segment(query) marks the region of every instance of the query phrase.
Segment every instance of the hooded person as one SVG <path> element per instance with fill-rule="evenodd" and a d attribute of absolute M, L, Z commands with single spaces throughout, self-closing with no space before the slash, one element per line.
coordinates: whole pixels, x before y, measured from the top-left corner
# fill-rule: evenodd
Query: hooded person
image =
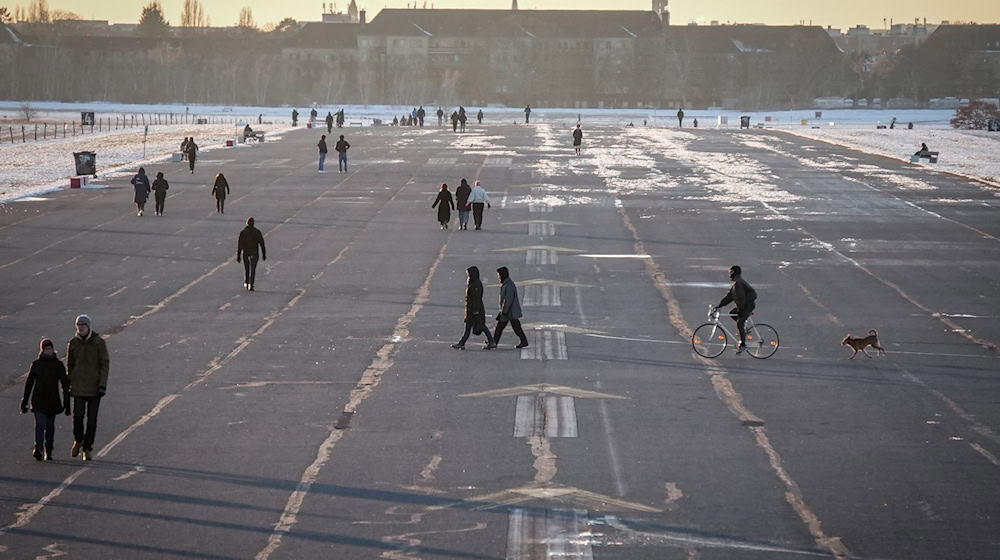
<path fill-rule="evenodd" d="M 73 420 L 74 442 L 71 452 L 72 457 L 78 456 L 82 449 L 84 461 L 90 460 L 96 432 L 98 413 L 101 399 L 106 393 L 109 370 L 109 355 L 104 339 L 91 328 L 91 319 L 86 315 L 79 315 L 76 319 L 76 334 L 67 344 L 66 364 L 71 395 L 73 399 Z"/>
<path fill-rule="evenodd" d="M 188 158 L 190 173 L 193 174 L 194 172 L 197 155 L 199 148 L 192 136 L 189 140 L 186 151 Z"/>
<path fill-rule="evenodd" d="M 262 233 L 254 225 L 255 222 L 253 217 L 249 217 L 246 223 L 246 227 L 239 233 L 237 254 L 236 259 L 237 263 L 243 262 L 245 269 L 245 279 L 244 286 L 247 291 L 254 291 L 255 274 L 258 258 L 266 261 L 266 250 Z"/>
<path fill-rule="evenodd" d="M 469 219 L 470 211 L 468 200 L 471 194 L 472 188 L 464 177 L 455 191 L 456 207 L 459 213 L 459 222 L 460 230 L 466 230 Z"/>
<path fill-rule="evenodd" d="M 151 187 L 154 194 L 155 204 L 155 214 L 158 216 L 162 216 L 166 197 L 166 193 L 169 188 L 169 183 L 165 180 L 163 172 L 158 172 L 156 178 L 153 182 Z"/>
<path fill-rule="evenodd" d="M 144 168 L 140 167 L 137 174 L 130 181 L 134 186 L 134 201 L 137 207 L 137 216 L 143 216 L 144 206 L 148 199 L 148 196 L 151 191 L 150 181 L 146 175 Z"/>
<path fill-rule="evenodd" d="M 221 214 L 224 213 L 224 206 L 227 196 L 230 192 L 230 188 L 227 180 L 223 173 L 220 172 L 216 175 L 212 189 L 212 193 L 216 200 L 217 212 Z"/>
<path fill-rule="evenodd" d="M 516 348 L 524 348 L 528 346 L 528 341 L 520 322 L 522 312 L 515 283 L 510 277 L 508 268 L 504 266 L 497 269 L 498 276 L 500 283 L 499 305 L 500 309 L 496 317 L 497 324 L 493 334 L 494 344 L 498 344 L 503 331 L 509 322 L 520 341 Z"/>
<path fill-rule="evenodd" d="M 35 443 L 32 455 L 37 460 L 52 460 L 55 425 L 55 419 L 59 412 L 69 415 L 71 411 L 69 395 L 69 380 L 62 362 L 56 355 L 52 339 L 44 338 L 40 343 L 40 353 L 37 359 L 32 362 L 25 384 L 23 397 L 20 403 L 20 412 L 27 413 L 30 407 L 35 417 Z"/>
<path fill-rule="evenodd" d="M 437 196 L 431 208 L 438 207 L 437 218 L 441 226 L 441 230 L 447 230 L 451 215 L 451 211 L 454 207 L 454 203 L 452 195 L 446 183 L 442 183 Z"/>
<path fill-rule="evenodd" d="M 490 350 L 495 349 L 496 345 L 485 322 L 485 308 L 482 300 L 483 294 L 483 287 L 480 277 L 479 269 L 475 266 L 470 266 L 466 271 L 468 280 L 465 298 L 465 330 L 463 336 L 459 342 L 451 346 L 456 349 L 464 350 L 466 342 L 471 334 L 485 334 L 487 341 L 484 349 Z"/>

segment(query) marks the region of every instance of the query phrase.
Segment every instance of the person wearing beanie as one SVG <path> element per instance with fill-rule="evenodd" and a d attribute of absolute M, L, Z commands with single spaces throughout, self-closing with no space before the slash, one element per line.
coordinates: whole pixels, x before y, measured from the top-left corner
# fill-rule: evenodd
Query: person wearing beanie
<path fill-rule="evenodd" d="M 458 343 L 451 345 L 455 349 L 464 350 L 466 342 L 471 334 L 485 334 L 487 342 L 483 349 L 491 350 L 495 349 L 496 345 L 485 322 L 485 308 L 482 301 L 483 289 L 479 270 L 476 266 L 472 266 L 467 269 L 467 281 L 465 315 L 465 328 L 464 335 Z"/>
<path fill-rule="evenodd" d="M 516 335 L 520 338 L 520 342 L 515 348 L 524 348 L 528 346 L 528 341 L 520 322 L 522 312 L 516 286 L 510 277 L 508 269 L 504 266 L 497 269 L 498 277 L 501 284 L 499 297 L 500 311 L 496 317 L 497 323 L 493 335 L 494 343 L 498 345 L 501 334 L 509 321 Z"/>
<path fill-rule="evenodd" d="M 254 227 L 254 217 L 248 217 L 246 226 L 239 234 L 236 259 L 237 263 L 243 262 L 245 270 L 245 275 L 244 288 L 249 291 L 254 291 L 255 275 L 258 258 L 266 261 L 266 250 L 263 236 L 259 229 Z"/>
<path fill-rule="evenodd" d="M 155 179 L 152 184 L 152 191 L 154 192 L 155 204 L 155 215 L 159 216 L 163 216 L 164 205 L 166 197 L 166 192 L 169 188 L 169 183 L 165 180 L 163 172 L 158 172 Z"/>
<path fill-rule="evenodd" d="M 100 335 L 91 329 L 91 319 L 86 315 L 79 315 L 76 319 L 76 334 L 67 345 L 66 365 L 68 373 L 70 393 L 73 398 L 73 419 L 74 443 L 70 455 L 76 457 L 82 452 L 83 461 L 91 460 L 97 424 L 97 420 L 101 399 L 106 393 L 109 370 L 109 357 L 105 341 Z"/>
<path fill-rule="evenodd" d="M 55 419 L 59 412 L 70 415 L 69 382 L 65 367 L 56 355 L 52 339 L 44 338 L 40 343 L 40 353 L 37 359 L 32 362 L 25 385 L 23 397 L 20 403 L 20 413 L 27 413 L 30 407 L 35 417 L 35 443 L 32 455 L 37 460 L 52 460 L 54 441 Z M 60 387 L 63 395 L 60 399 Z"/>

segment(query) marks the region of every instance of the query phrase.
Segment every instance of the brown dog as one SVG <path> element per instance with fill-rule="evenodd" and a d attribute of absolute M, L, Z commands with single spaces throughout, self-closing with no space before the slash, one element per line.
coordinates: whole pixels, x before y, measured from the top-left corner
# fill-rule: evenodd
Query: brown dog
<path fill-rule="evenodd" d="M 865 337 L 854 337 L 849 334 L 843 339 L 842 344 L 850 347 L 854 350 L 850 359 L 853 359 L 859 351 L 863 352 L 867 357 L 872 358 L 872 356 L 867 353 L 866 348 L 870 346 L 877 350 L 878 354 L 882 354 L 886 352 L 879 343 L 877 331 L 873 329 L 868 331 L 869 335 Z"/>

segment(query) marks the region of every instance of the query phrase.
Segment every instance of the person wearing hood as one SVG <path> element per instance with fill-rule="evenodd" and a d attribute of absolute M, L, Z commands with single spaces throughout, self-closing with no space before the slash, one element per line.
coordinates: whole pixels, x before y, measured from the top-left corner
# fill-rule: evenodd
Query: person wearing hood
<path fill-rule="evenodd" d="M 470 211 L 468 205 L 468 200 L 471 194 L 472 188 L 464 177 L 455 191 L 456 203 L 456 208 L 459 213 L 459 220 L 460 230 L 467 230 L 467 225 L 469 218 Z"/>
<path fill-rule="evenodd" d="M 228 194 L 230 193 L 230 188 L 227 180 L 221 171 L 215 178 L 212 193 L 216 199 L 217 213 L 224 214 L 224 204 Z"/>
<path fill-rule="evenodd" d="M 105 341 L 99 334 L 91 329 L 91 319 L 86 315 L 79 315 L 76 319 L 76 334 L 67 344 L 66 364 L 71 394 L 73 398 L 73 420 L 74 442 L 71 452 L 72 458 L 83 452 L 82 459 L 86 461 L 90 460 L 96 432 L 98 413 L 101 399 L 106 393 L 109 370 L 109 356 Z"/>
<path fill-rule="evenodd" d="M 68 416 L 71 412 L 69 393 L 69 380 L 62 362 L 56 355 L 52 339 L 44 338 L 40 343 L 40 353 L 37 359 L 32 362 L 25 384 L 23 397 L 20 403 L 20 413 L 27 413 L 30 407 L 35 417 L 35 444 L 32 455 L 37 460 L 52 460 L 54 441 L 55 419 L 59 412 L 63 412 Z M 60 400 L 60 388 L 62 395 Z"/>
<path fill-rule="evenodd" d="M 137 207 L 137 216 L 143 216 L 144 206 L 148 199 L 151 188 L 149 180 L 145 172 L 144 168 L 140 167 L 137 174 L 130 180 L 134 187 L 134 201 Z"/>
<path fill-rule="evenodd" d="M 507 267 L 501 267 L 496 270 L 501 284 L 499 298 L 500 310 L 496 317 L 497 324 L 493 334 L 494 344 L 498 344 L 503 331 L 507 324 L 510 323 L 515 334 L 519 337 L 520 341 L 516 348 L 520 349 L 528 346 L 528 341 L 520 322 L 522 315 L 516 285 L 511 279 Z"/>
<path fill-rule="evenodd" d="M 484 207 L 491 208 L 488 195 L 481 185 L 481 182 L 477 180 L 468 198 L 467 207 L 471 207 L 475 224 L 475 230 L 481 230 L 483 218 Z"/>
<path fill-rule="evenodd" d="M 196 159 L 199 148 L 195 141 L 193 137 L 191 137 L 188 143 L 187 148 L 187 152 L 189 164 L 190 172 L 192 175 L 194 172 Z"/>
<path fill-rule="evenodd" d="M 485 322 L 485 308 L 482 300 L 483 294 L 483 287 L 480 277 L 479 269 L 474 265 L 466 269 L 468 281 L 465 300 L 465 330 L 463 336 L 459 342 L 451 346 L 455 349 L 464 350 L 466 342 L 471 334 L 485 334 L 488 343 L 482 348 L 488 350 L 496 349 L 496 345 Z"/>
<path fill-rule="evenodd" d="M 244 286 L 247 291 L 254 291 L 255 274 L 258 258 L 266 261 L 266 250 L 262 233 L 258 229 L 254 227 L 254 217 L 248 217 L 245 228 L 240 232 L 238 240 L 238 247 L 236 259 L 237 263 L 243 262 L 245 269 L 245 281 Z"/>
<path fill-rule="evenodd" d="M 581 151 L 581 147 L 583 135 L 583 132 L 580 124 L 577 124 L 572 134 L 573 141 L 573 145 L 575 150 L 576 155 L 580 155 Z"/>
<path fill-rule="evenodd" d="M 152 184 L 152 190 L 154 194 L 155 204 L 155 214 L 162 217 L 164 208 L 166 193 L 169 188 L 169 183 L 165 180 L 163 172 L 158 172 L 156 178 Z"/>
<path fill-rule="evenodd" d="M 187 146 L 189 142 L 189 137 L 185 137 L 180 146 L 181 156 L 181 161 L 185 160 L 187 156 Z"/>
<path fill-rule="evenodd" d="M 450 221 L 451 211 L 454 207 L 454 203 L 452 195 L 446 183 L 442 183 L 437 197 L 431 207 L 438 207 L 437 218 L 441 226 L 441 230 L 447 230 Z"/>

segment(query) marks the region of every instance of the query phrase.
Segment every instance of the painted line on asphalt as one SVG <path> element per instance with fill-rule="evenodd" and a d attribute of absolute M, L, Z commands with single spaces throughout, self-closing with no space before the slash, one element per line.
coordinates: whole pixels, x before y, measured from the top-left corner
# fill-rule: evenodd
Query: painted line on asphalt
<path fill-rule="evenodd" d="M 539 236 L 555 236 L 555 225 L 550 222 L 543 223 L 527 223 L 528 235 Z"/>
<path fill-rule="evenodd" d="M 564 437 L 573 438 L 578 437 L 575 407 L 575 400 L 568 396 L 537 394 L 517 396 L 515 410 L 515 423 L 512 437 L 522 438 L 539 436 L 552 437 Z"/>
<path fill-rule="evenodd" d="M 964 409 L 956 402 L 940 391 L 929 386 L 928 384 L 905 368 L 897 364 L 894 364 L 904 378 L 921 387 L 940 400 L 957 415 L 968 424 L 971 429 L 980 435 L 1000 445 L 1000 434 L 997 434 L 993 429 L 979 421 L 976 416 L 968 412 Z"/>
<path fill-rule="evenodd" d="M 513 508 L 509 515 L 506 560 L 543 560 L 556 559 L 579 560 L 593 560 L 593 549 L 589 536 L 589 520 L 587 511 L 577 510 L 545 510 L 544 515 L 539 512 L 529 512 L 522 508 Z"/>
<path fill-rule="evenodd" d="M 522 304 L 526 306 L 561 306 L 561 295 L 559 286 L 539 284 L 541 285 L 534 285 L 522 286 L 524 294 L 523 295 Z"/>
<path fill-rule="evenodd" d="M 599 412 L 601 417 L 608 449 L 609 461 L 617 495 L 622 498 L 627 492 L 628 488 L 624 480 L 623 472 L 619 455 L 615 443 L 616 439 L 611 425 L 610 416 L 607 409 L 606 401 L 602 399 L 598 401 Z M 604 386 L 600 380 L 595 383 L 595 389 L 601 390 Z"/>
<path fill-rule="evenodd" d="M 1000 460 L 995 456 L 977 443 L 970 443 L 970 446 L 976 451 L 986 458 L 989 462 L 996 466 L 1000 467 Z"/>
<path fill-rule="evenodd" d="M 533 339 L 527 348 L 521 349 L 521 359 L 550 360 L 564 360 L 568 359 L 568 354 L 565 339 L 565 333 L 561 331 L 554 331 L 544 330 L 525 333 L 529 339 Z"/>

